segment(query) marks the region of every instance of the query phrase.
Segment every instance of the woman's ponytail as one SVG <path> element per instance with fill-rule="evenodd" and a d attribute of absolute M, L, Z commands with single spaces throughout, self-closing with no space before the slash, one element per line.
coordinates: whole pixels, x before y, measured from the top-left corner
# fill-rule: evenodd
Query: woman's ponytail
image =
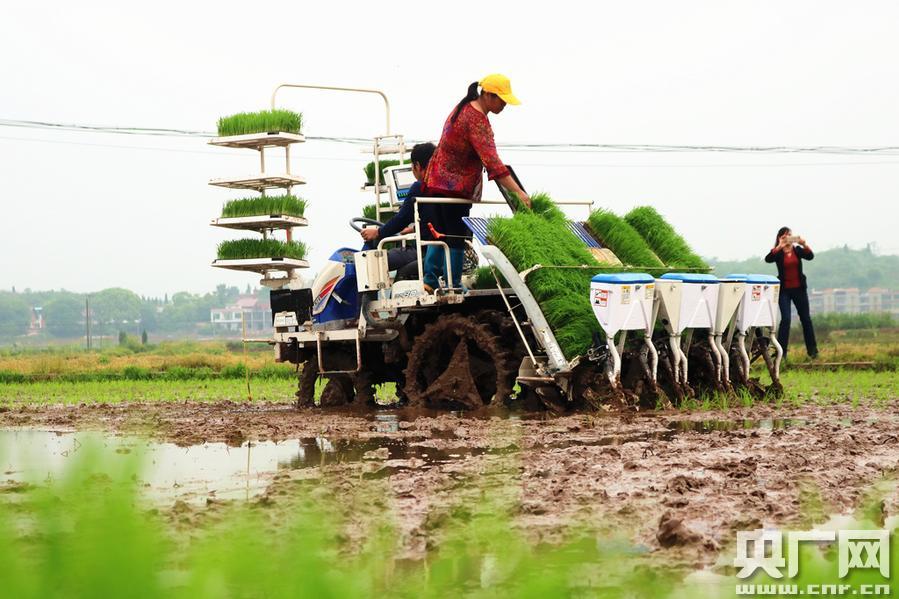
<path fill-rule="evenodd" d="M 478 90 L 479 82 L 475 81 L 468 87 L 467 95 L 458 103 L 450 119 L 450 123 L 454 123 L 463 108 L 466 104 L 476 100 L 479 96 Z"/>

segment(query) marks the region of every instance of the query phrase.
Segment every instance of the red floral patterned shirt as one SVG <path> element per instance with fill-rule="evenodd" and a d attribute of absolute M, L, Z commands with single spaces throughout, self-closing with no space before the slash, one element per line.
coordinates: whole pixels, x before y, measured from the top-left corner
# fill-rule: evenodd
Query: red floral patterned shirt
<path fill-rule="evenodd" d="M 490 181 L 511 174 L 497 154 L 492 128 L 486 115 L 473 107 L 470 103 L 466 103 L 455 121 L 451 123 L 452 114 L 447 118 L 437 149 L 429 163 L 423 182 L 423 195 L 429 194 L 452 197 L 480 200 L 482 184 L 482 170 L 486 168 Z"/>

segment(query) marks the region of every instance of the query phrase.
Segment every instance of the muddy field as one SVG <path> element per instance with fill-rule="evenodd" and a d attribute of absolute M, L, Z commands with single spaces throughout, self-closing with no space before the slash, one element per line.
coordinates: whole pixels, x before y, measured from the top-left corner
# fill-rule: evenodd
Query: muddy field
<path fill-rule="evenodd" d="M 504 494 L 514 523 L 534 541 L 560 541 L 574 526 L 624 534 L 636 547 L 659 551 L 671 561 L 693 568 L 712 564 L 733 541 L 736 529 L 797 525 L 852 511 L 872 486 L 899 468 L 899 432 L 895 401 L 877 408 L 840 405 L 779 408 L 764 406 L 703 413 L 663 412 L 549 417 L 538 414 L 483 413 L 476 416 L 383 410 L 375 414 L 299 412 L 287 404 L 189 403 L 58 406 L 12 406 L 0 412 L 0 427 L 10 431 L 29 429 L 60 432 L 93 429 L 120 434 L 140 433 L 186 451 L 217 446 L 246 452 L 248 478 L 252 452 L 280 451 L 274 468 L 257 482 L 253 501 L 275 504 L 288 500 L 295 485 L 317 486 L 323 493 L 356 498 L 340 502 L 351 524 L 346 534 L 350 544 L 365 538 L 367 517 L 389 508 L 397 520 L 403 557 L 416 559 L 441 542 L 441 521 L 459 516 L 459 505 L 476 505 L 487 488 Z M 216 502 L 198 505 L 177 501 L 173 518 L 188 525 L 210 516 Z M 897 515 L 899 504 L 894 492 L 881 503 L 881 519 Z"/>

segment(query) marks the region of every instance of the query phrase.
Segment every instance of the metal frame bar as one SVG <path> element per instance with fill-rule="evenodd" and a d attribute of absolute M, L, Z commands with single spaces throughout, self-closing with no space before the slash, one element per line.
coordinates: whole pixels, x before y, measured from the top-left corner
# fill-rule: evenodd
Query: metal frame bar
<path fill-rule="evenodd" d="M 355 338 L 357 366 L 355 370 L 349 371 L 338 370 L 328 371 L 324 369 L 322 351 L 321 346 L 322 342 L 322 338 L 325 333 L 324 331 L 316 331 L 316 340 L 317 360 L 319 369 L 318 376 L 337 374 L 354 374 L 360 372 L 362 367 L 361 362 L 361 342 L 358 333 Z"/>
<path fill-rule="evenodd" d="M 390 103 L 385 93 L 381 90 L 366 88 L 358 88 L 301 84 L 282 83 L 276 86 L 271 96 L 271 108 L 275 109 L 276 105 L 275 103 L 277 92 L 283 88 L 310 89 L 328 91 L 335 91 L 355 93 L 366 93 L 379 95 L 384 100 L 386 115 L 386 136 L 390 136 Z"/>
<path fill-rule="evenodd" d="M 508 300 L 502 287 L 501 282 L 496 272 L 495 266 L 488 261 L 488 265 L 495 280 L 500 295 L 512 319 L 518 333 L 524 345 L 533 365 L 536 367 L 537 362 L 533 351 L 525 336 L 516 316 L 515 316 L 513 308 Z"/>

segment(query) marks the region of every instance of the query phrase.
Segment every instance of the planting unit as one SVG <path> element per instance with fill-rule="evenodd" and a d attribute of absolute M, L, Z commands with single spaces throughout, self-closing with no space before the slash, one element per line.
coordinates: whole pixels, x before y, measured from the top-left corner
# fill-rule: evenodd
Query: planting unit
<path fill-rule="evenodd" d="M 244 189 L 256 191 L 264 197 L 269 189 L 280 189 L 290 197 L 294 186 L 304 184 L 305 180 L 291 172 L 290 151 L 292 145 L 305 142 L 305 138 L 300 133 L 275 131 L 217 137 L 209 141 L 210 145 L 222 147 L 254 150 L 259 153 L 260 167 L 259 174 L 209 180 L 210 185 L 234 189 Z M 297 280 L 296 270 L 309 267 L 307 260 L 293 257 L 264 255 L 225 259 L 218 258 L 211 264 L 216 267 L 262 274 L 261 284 L 273 289 L 279 289 Z M 275 213 L 243 216 L 220 217 L 213 219 L 210 224 L 217 227 L 258 232 L 264 240 L 271 239 L 276 231 L 284 231 L 288 244 L 293 242 L 293 228 L 306 226 L 308 222 L 305 217 L 294 214 Z M 284 148 L 284 172 L 272 173 L 266 171 L 266 148 Z"/>
<path fill-rule="evenodd" d="M 651 276 L 639 273 L 596 274 L 591 281 L 591 301 L 594 313 L 606 335 L 608 349 L 613 359 L 612 366 L 607 373 L 613 386 L 620 385 L 621 359 L 628 330 L 643 330 L 643 339 L 651 357 L 651 369 L 654 383 L 658 359 L 657 352 L 652 342 L 652 335 L 655 320 L 654 316 L 655 282 Z M 621 336 L 617 343 L 615 338 L 620 331 Z"/>
<path fill-rule="evenodd" d="M 767 332 L 766 337 L 775 350 L 775 356 L 771 357 L 767 351 L 763 351 L 762 355 L 775 381 L 778 381 L 780 364 L 783 352 L 774 332 L 778 324 L 780 316 L 778 301 L 780 290 L 780 283 L 776 276 L 756 274 L 731 274 L 725 278 L 743 283 L 743 297 L 732 325 L 727 332 L 727 347 L 734 347 L 739 353 L 739 380 L 748 381 L 750 360 L 747 344 L 751 345 L 755 336 L 753 332 L 760 329 Z M 736 334 L 736 342 L 732 341 Z"/>
<path fill-rule="evenodd" d="M 669 337 L 670 349 L 674 364 L 675 383 L 687 385 L 689 373 L 687 353 L 692 342 L 692 335 L 695 328 L 709 331 L 708 345 L 715 364 L 715 373 L 719 372 L 720 357 L 717 346 L 713 342 L 713 324 L 716 318 L 718 302 L 718 279 L 711 275 L 696 273 L 666 273 L 657 281 L 659 300 L 656 310 Z"/>

